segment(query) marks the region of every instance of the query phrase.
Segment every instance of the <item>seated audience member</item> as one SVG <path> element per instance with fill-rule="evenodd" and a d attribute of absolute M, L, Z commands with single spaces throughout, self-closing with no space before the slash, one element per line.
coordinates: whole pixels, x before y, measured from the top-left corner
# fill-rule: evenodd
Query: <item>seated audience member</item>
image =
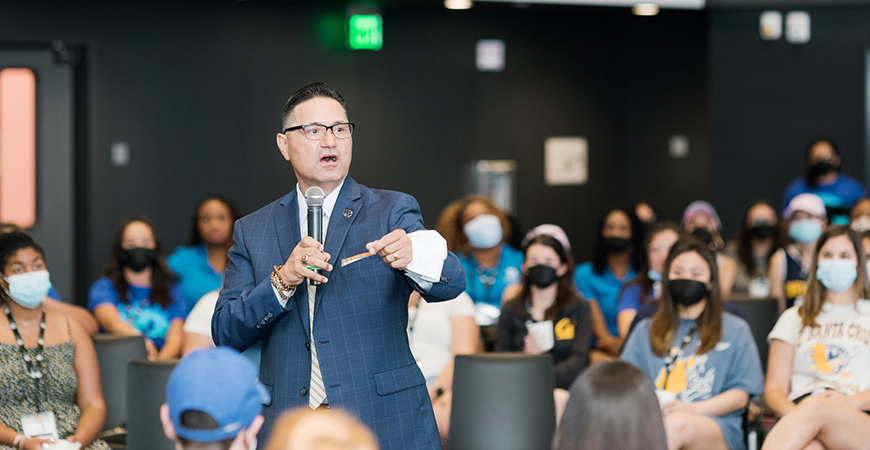
<path fill-rule="evenodd" d="M 354 417 L 338 409 L 320 409 L 313 411 L 306 408 L 300 408 L 284 413 L 276 422 L 273 432 L 269 440 L 265 450 L 378 450 L 377 442 L 372 432 Z"/>
<path fill-rule="evenodd" d="M 522 287 L 516 296 L 504 304 L 498 326 L 496 345 L 496 351 L 519 351 L 530 354 L 549 353 L 553 355 L 556 376 L 555 383 L 557 388 L 567 390 L 577 376 L 588 364 L 590 339 L 590 308 L 587 302 L 578 295 L 571 282 L 571 273 L 573 269 L 573 260 L 558 240 L 548 235 L 540 235 L 530 241 L 524 250 L 526 259 L 522 267 Z"/>
<path fill-rule="evenodd" d="M 144 335 L 150 359 L 171 359 L 179 357 L 183 339 L 183 325 L 185 314 L 185 302 L 173 274 L 167 266 L 161 252 L 161 247 L 149 219 L 140 216 L 124 219 L 118 226 L 112 244 L 112 260 L 105 266 L 102 277 L 93 284 L 90 290 L 88 307 L 96 316 L 104 331 L 124 335 Z"/>
<path fill-rule="evenodd" d="M 179 362 L 173 370 L 167 385 L 166 402 L 161 406 L 160 415 L 165 435 L 174 442 L 177 450 L 248 450 L 256 447 L 257 435 L 263 423 L 262 408 L 270 399 L 268 391 L 258 380 L 258 371 L 249 361 L 234 350 L 227 347 L 219 347 L 195 352 Z"/>
<path fill-rule="evenodd" d="M 182 356 L 186 356 L 198 350 L 210 348 L 215 346 L 212 338 L 211 329 L 211 322 L 214 310 L 220 293 L 220 289 L 216 289 L 202 296 L 188 315 L 184 322 L 183 331 L 184 331 Z M 256 367 L 259 367 L 262 343 L 258 342 L 241 353 L 253 362 Z"/>
<path fill-rule="evenodd" d="M 725 243 L 721 235 L 722 223 L 718 214 L 713 206 L 706 201 L 698 200 L 689 204 L 684 211 L 681 224 L 684 231 L 696 237 L 705 243 L 715 255 L 718 270 L 719 284 L 722 291 L 722 298 L 727 300 L 730 296 L 737 273 L 738 267 L 737 261 L 723 254 Z"/>
<path fill-rule="evenodd" d="M 801 403 L 787 415 L 778 421 L 771 431 L 766 436 L 762 450 L 787 450 L 866 449 L 870 440 L 870 417 L 865 411 L 870 409 L 870 402 L 864 401 L 859 404 L 834 398 L 810 397 Z"/>
<path fill-rule="evenodd" d="M 570 398 L 554 438 L 553 450 L 592 450 L 609 449 L 632 450 L 663 450 L 667 448 L 662 416 L 653 385 L 643 372 L 626 362 L 617 360 L 596 365 L 583 372 L 571 387 Z"/>
<path fill-rule="evenodd" d="M 468 196 L 463 199 L 450 204 L 443 212 L 438 222 L 438 230 L 447 241 L 448 249 L 459 257 L 467 278 L 466 291 L 475 303 L 477 324 L 483 326 L 496 324 L 500 310 L 503 290 L 508 286 L 520 281 L 520 267 L 524 258 L 520 251 L 506 244 L 509 239 L 511 231 L 507 218 L 500 208 L 490 199 L 482 196 Z"/>
<path fill-rule="evenodd" d="M 802 303 L 807 287 L 807 281 L 810 265 L 817 240 L 826 226 L 826 214 L 824 205 L 819 197 L 813 194 L 801 194 L 792 199 L 783 214 L 788 232 L 789 240 L 785 247 L 777 250 L 770 259 L 769 268 L 769 277 L 771 285 L 771 296 L 778 299 L 780 314 L 786 309 Z"/>
<path fill-rule="evenodd" d="M 624 341 L 637 322 L 638 312 L 643 309 L 643 318 L 653 315 L 657 309 L 653 304 L 657 302 L 661 293 L 662 272 L 667 255 L 671 247 L 678 239 L 680 235 L 680 230 L 677 224 L 670 221 L 664 221 L 653 226 L 646 235 L 644 248 L 647 259 L 647 263 L 636 277 L 625 285 L 619 295 L 618 316 L 619 338 Z"/>
<path fill-rule="evenodd" d="M 861 233 L 861 232 L 870 231 L 870 199 L 865 198 L 858 201 L 852 209 L 850 213 L 850 227 L 855 231 Z"/>
<path fill-rule="evenodd" d="M 56 310 L 66 315 L 80 323 L 88 334 L 91 336 L 95 335 L 99 330 L 99 325 L 95 317 L 84 308 L 80 306 L 63 302 L 59 293 L 52 285 L 49 290 L 43 306 L 50 310 Z M 24 230 L 16 225 L 7 223 L 5 224 L 0 224 L 0 234 L 11 232 L 15 232 L 27 234 Z M 45 258 L 44 254 L 40 254 L 44 264 Z"/>
<path fill-rule="evenodd" d="M 202 296 L 186 317 L 183 328 L 184 333 L 182 355 L 186 356 L 197 350 L 210 348 L 215 346 L 211 333 L 211 319 L 220 293 L 220 289 L 215 289 Z"/>
<path fill-rule="evenodd" d="M 806 172 L 804 176 L 795 179 L 787 186 L 783 196 L 782 205 L 787 205 L 792 199 L 801 194 L 808 193 L 818 195 L 824 203 L 833 224 L 847 224 L 849 211 L 859 199 L 866 197 L 866 190 L 860 182 L 848 176 L 839 173 L 841 162 L 839 150 L 835 142 L 829 138 L 814 139 L 807 148 L 806 155 Z"/>
<path fill-rule="evenodd" d="M 227 199 L 218 195 L 211 195 L 200 201 L 194 212 L 190 246 L 179 247 L 167 258 L 167 263 L 178 278 L 178 284 L 187 303 L 186 312 L 190 311 L 201 297 L 210 291 L 220 288 L 228 262 L 228 251 L 232 244 L 233 223 L 241 216 L 237 208 Z"/>
<path fill-rule="evenodd" d="M 622 355 L 623 359 L 639 367 L 654 383 L 660 394 L 669 449 L 745 449 L 743 427 L 743 413 L 749 403 L 750 396 L 762 393 L 763 379 L 758 352 L 748 325 L 745 321 L 722 310 L 715 259 L 707 244 L 689 235 L 677 241 L 671 249 L 665 264 L 661 305 L 656 315 L 639 323 L 636 330 L 629 336 Z"/>
<path fill-rule="evenodd" d="M 456 355 L 480 352 L 480 330 L 474 319 L 474 306 L 470 297 L 465 293 L 450 301 L 430 303 L 422 301 L 419 293 L 412 292 L 409 303 L 408 331 L 410 348 L 425 378 L 440 434 L 445 438 L 448 434 L 450 409 L 452 401 L 452 393 L 454 359 Z"/>
<path fill-rule="evenodd" d="M 106 412 L 100 382 L 100 376 L 95 351 L 89 335 L 77 321 L 72 320 L 60 310 L 46 307 L 46 295 L 51 285 L 41 249 L 28 235 L 20 232 L 0 233 L 0 305 L 5 313 L 0 318 L 0 365 L 3 369 L 0 375 L 0 448 L 37 450 L 57 438 L 80 444 L 86 450 L 109 450 L 107 443 L 93 439 L 103 426 Z M 51 437 L 33 435 L 32 427 L 27 431 L 23 429 L 22 417 L 52 411 L 56 434 Z"/>
<path fill-rule="evenodd" d="M 617 356 L 622 345 L 617 324 L 618 296 L 624 282 L 635 277 L 640 260 L 640 251 L 643 240 L 641 225 L 634 214 L 624 209 L 616 208 L 606 212 L 600 221 L 592 261 L 581 264 L 577 267 L 574 277 L 577 289 L 589 301 L 592 312 L 592 324 L 596 348 L 592 355 L 593 361 L 613 359 Z"/>
<path fill-rule="evenodd" d="M 833 399 L 857 406 L 870 401 L 870 347 L 866 344 L 870 332 L 870 291 L 863 247 L 859 235 L 844 226 L 830 226 L 819 238 L 811 269 L 807 292 L 802 306 L 790 308 L 783 313 L 770 333 L 769 360 L 764 402 L 779 416 L 786 416 L 801 401 L 809 396 Z"/>
<path fill-rule="evenodd" d="M 777 212 L 771 205 L 763 201 L 758 201 L 750 206 L 744 213 L 741 228 L 736 239 L 728 243 L 723 253 L 737 262 L 737 271 L 732 291 L 738 298 L 770 298 L 770 281 L 768 277 L 768 263 L 774 252 L 780 248 Z"/>

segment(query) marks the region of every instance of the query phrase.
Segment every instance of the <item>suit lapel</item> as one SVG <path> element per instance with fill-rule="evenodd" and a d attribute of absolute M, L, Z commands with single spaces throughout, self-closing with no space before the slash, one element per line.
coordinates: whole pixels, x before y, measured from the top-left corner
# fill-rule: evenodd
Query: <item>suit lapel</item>
<path fill-rule="evenodd" d="M 340 255 L 350 227 L 354 223 L 363 204 L 361 200 L 360 187 L 352 178 L 348 176 L 332 210 L 326 235 L 325 251 L 332 256 L 331 262 L 336 269 L 340 266 Z M 320 308 L 321 299 L 325 289 L 317 289 L 315 315 Z M 365 248 L 349 250 L 354 254 L 365 251 Z"/>
<path fill-rule="evenodd" d="M 278 244 L 281 255 L 281 261 L 277 264 L 282 264 L 286 262 L 296 245 L 301 239 L 296 189 L 295 189 L 280 202 L 281 207 L 274 216 Z M 307 283 L 304 283 L 297 288 L 304 290 L 304 296 L 298 293 L 291 298 L 288 302 L 295 302 L 295 306 L 300 312 L 300 317 L 306 336 L 310 336 L 310 327 L 308 317 L 308 306 Z"/>
<path fill-rule="evenodd" d="M 274 216 L 277 238 L 282 260 L 277 264 L 282 264 L 286 262 L 296 245 L 301 239 L 298 212 L 298 206 L 296 202 L 296 188 L 280 202 L 281 207 Z"/>

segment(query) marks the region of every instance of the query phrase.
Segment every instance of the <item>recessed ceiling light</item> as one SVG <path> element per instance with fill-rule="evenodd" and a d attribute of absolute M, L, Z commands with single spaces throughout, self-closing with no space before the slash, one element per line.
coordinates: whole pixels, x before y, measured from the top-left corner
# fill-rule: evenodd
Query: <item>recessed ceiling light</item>
<path fill-rule="evenodd" d="M 632 10 L 635 15 L 642 16 L 656 16 L 659 12 L 659 6 L 654 3 L 638 3 L 633 6 Z"/>
<path fill-rule="evenodd" d="M 468 9 L 472 7 L 472 0 L 444 0 L 444 6 L 449 9 L 456 10 L 461 10 Z"/>

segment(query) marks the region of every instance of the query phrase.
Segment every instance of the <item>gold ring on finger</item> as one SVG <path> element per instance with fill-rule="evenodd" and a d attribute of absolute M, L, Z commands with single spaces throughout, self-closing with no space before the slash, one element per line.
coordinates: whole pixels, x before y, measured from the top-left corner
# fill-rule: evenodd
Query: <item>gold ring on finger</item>
<path fill-rule="evenodd" d="M 398 260 L 399 258 L 398 253 L 396 252 L 394 252 L 392 256 L 393 256 L 393 258 L 394 262 Z"/>
<path fill-rule="evenodd" d="M 307 264 L 308 262 L 308 255 L 303 255 L 300 259 L 303 264 Z"/>

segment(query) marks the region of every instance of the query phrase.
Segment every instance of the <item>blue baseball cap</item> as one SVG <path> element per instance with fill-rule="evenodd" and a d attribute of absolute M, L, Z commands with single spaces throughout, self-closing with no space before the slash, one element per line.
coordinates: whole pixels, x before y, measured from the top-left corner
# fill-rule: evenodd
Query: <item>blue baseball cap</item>
<path fill-rule="evenodd" d="M 270 396 L 267 390 L 258 380 L 258 371 L 251 361 L 229 347 L 218 347 L 194 352 L 181 360 L 174 369 L 168 381 L 166 399 L 169 409 L 169 415 L 178 436 L 191 441 L 210 442 L 234 438 L 240 430 L 247 428 L 262 411 L 262 405 L 269 402 Z M 196 410 L 209 414 L 219 424 L 217 429 L 188 429 L 181 425 L 182 412 Z"/>

